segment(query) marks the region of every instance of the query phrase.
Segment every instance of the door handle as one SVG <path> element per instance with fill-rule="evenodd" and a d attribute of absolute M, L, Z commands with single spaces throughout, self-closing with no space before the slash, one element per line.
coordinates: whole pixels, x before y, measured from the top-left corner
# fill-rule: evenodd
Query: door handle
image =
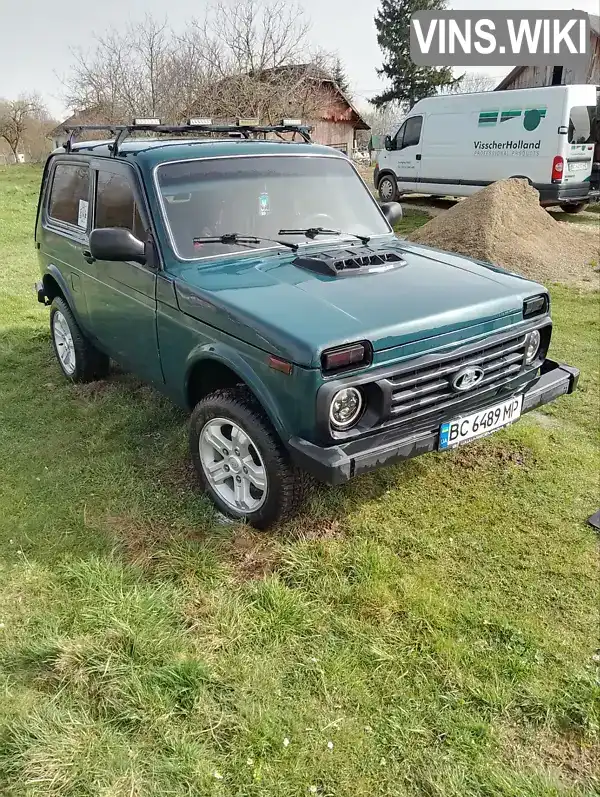
<path fill-rule="evenodd" d="M 94 263 L 96 259 L 94 258 L 89 250 L 83 250 L 82 255 L 88 264 L 90 264 Z"/>
<path fill-rule="evenodd" d="M 416 156 L 416 160 L 420 161 L 422 156 L 420 155 L 422 154 L 417 154 Z"/>

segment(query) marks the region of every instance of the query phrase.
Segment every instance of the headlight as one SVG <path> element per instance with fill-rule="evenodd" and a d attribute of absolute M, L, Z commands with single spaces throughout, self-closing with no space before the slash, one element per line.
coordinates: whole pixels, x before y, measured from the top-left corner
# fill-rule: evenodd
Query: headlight
<path fill-rule="evenodd" d="M 344 430 L 349 428 L 357 422 L 362 412 L 363 406 L 363 398 L 361 393 L 357 388 L 349 387 L 338 391 L 333 397 L 331 402 L 329 414 L 331 426 L 336 430 Z"/>
<path fill-rule="evenodd" d="M 534 330 L 529 333 L 526 339 L 525 360 L 526 364 L 531 364 L 535 359 L 538 354 L 540 348 L 541 338 L 540 334 L 538 330 Z"/>

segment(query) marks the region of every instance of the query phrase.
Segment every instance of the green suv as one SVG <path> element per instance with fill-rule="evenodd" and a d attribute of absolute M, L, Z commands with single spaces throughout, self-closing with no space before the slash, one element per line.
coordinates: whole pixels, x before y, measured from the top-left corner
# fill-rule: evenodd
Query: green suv
<path fill-rule="evenodd" d="M 59 365 L 67 379 L 77 382 L 106 378 L 112 358 L 190 411 L 190 452 L 202 486 L 223 513 L 263 528 L 291 514 L 300 499 L 306 472 L 333 486 L 375 468 L 428 452 L 454 447 L 516 421 L 521 414 L 576 389 L 578 370 L 547 359 L 551 333 L 549 296 L 542 286 L 483 262 L 399 240 L 391 229 L 402 213 L 396 202 L 379 206 L 351 163 L 340 151 L 311 143 L 307 127 L 232 127 L 207 125 L 173 127 L 146 125 L 147 137 L 132 136 L 132 126 L 114 127 L 112 140 L 74 143 L 79 129 L 47 161 L 41 188 L 35 238 L 43 277 L 36 287 L 39 301 L 50 306 L 51 337 Z M 278 140 L 291 132 L 302 141 Z"/>

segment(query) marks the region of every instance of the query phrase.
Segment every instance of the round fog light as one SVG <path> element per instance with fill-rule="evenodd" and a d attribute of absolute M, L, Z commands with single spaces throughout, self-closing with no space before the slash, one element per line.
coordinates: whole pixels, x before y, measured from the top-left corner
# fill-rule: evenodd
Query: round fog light
<path fill-rule="evenodd" d="M 528 336 L 526 341 L 525 358 L 525 362 L 528 364 L 532 363 L 535 359 L 539 351 L 541 342 L 541 337 L 538 330 L 533 330 Z"/>
<path fill-rule="evenodd" d="M 330 410 L 329 414 L 332 427 L 337 430 L 342 430 L 347 429 L 357 422 L 361 414 L 363 406 L 363 399 L 359 390 L 353 387 L 349 387 L 339 391 L 334 395 L 330 406 Z"/>

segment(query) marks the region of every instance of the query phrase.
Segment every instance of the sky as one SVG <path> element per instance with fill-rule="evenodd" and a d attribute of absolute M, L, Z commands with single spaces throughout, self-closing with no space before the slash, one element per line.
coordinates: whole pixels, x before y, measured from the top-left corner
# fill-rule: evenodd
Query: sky
<path fill-rule="evenodd" d="M 209 0 L 193 4 L 185 0 L 104 0 L 100 3 L 51 3 L 46 0 L 21 0 L 10 5 L 4 0 L 0 28 L 0 97 L 15 98 L 22 92 L 37 91 L 42 95 L 51 113 L 58 118 L 64 118 L 66 109 L 62 97 L 62 81 L 72 65 L 72 48 L 90 48 L 93 44 L 93 37 L 111 26 L 123 25 L 124 21 L 140 19 L 147 13 L 161 19 L 166 17 L 173 28 L 182 30 L 189 18 L 202 16 Z M 382 58 L 377 42 L 373 19 L 380 0 L 299 0 L 306 16 L 312 22 L 311 39 L 314 46 L 330 51 L 336 51 L 345 65 L 356 103 L 361 108 L 368 108 L 368 99 L 381 90 L 383 85 L 376 72 Z M 478 0 L 451 0 L 448 7 L 463 10 L 537 10 L 578 9 L 598 14 L 598 0 Z M 506 67 L 483 69 L 498 80 L 509 71 Z"/>

